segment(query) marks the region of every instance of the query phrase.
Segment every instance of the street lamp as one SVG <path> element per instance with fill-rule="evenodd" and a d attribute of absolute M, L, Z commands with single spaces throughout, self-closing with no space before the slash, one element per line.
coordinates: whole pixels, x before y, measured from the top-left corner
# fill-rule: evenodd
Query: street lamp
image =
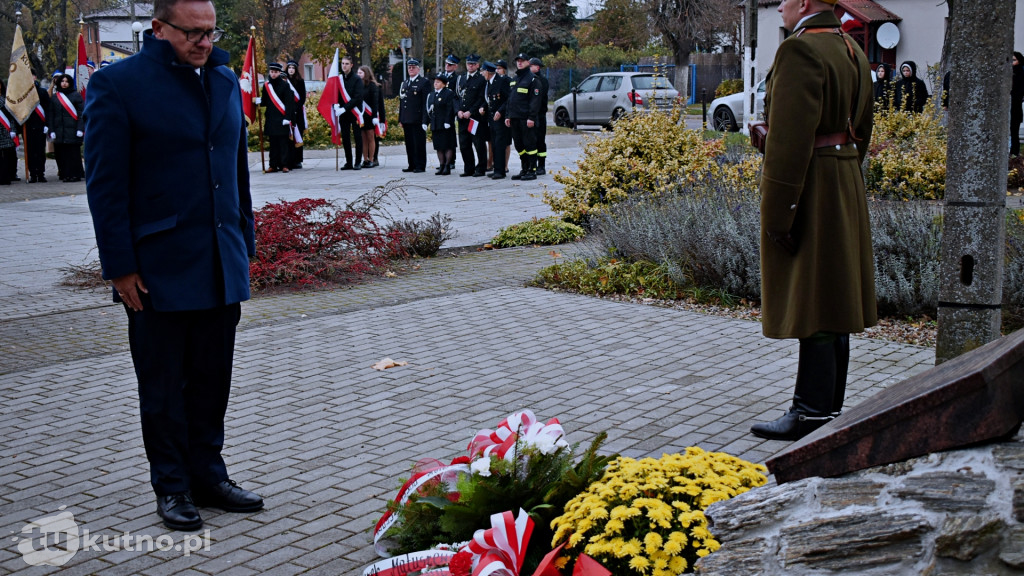
<path fill-rule="evenodd" d="M 131 26 L 133 34 L 133 49 L 134 53 L 139 53 L 139 36 L 143 29 L 143 25 L 138 21 L 134 21 Z"/>

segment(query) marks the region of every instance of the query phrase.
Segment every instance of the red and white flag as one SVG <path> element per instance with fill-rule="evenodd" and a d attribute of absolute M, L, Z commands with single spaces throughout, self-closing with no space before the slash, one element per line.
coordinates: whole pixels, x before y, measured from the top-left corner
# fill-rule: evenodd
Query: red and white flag
<path fill-rule="evenodd" d="M 86 51 L 84 37 L 80 32 L 78 40 L 78 44 L 77 67 L 75 76 L 76 88 L 82 95 L 84 101 L 86 94 L 86 90 L 90 74 L 90 68 L 88 65 L 88 60 Z"/>
<path fill-rule="evenodd" d="M 379 122 L 375 127 L 375 131 L 378 138 L 384 138 L 386 134 L 387 130 L 387 126 L 385 122 Z"/>
<path fill-rule="evenodd" d="M 840 19 L 841 23 L 841 27 L 844 32 L 849 32 L 855 29 L 863 27 L 863 23 L 856 19 L 848 12 L 847 12 L 842 15 Z"/>
<path fill-rule="evenodd" d="M 254 50 L 254 40 L 251 35 L 243 65 L 241 77 L 239 79 L 242 102 L 242 109 L 248 123 L 251 124 L 256 121 L 257 108 L 255 104 L 255 99 L 257 96 L 257 91 L 256 72 Z"/>
<path fill-rule="evenodd" d="M 474 119 L 470 119 L 468 126 L 468 130 L 471 135 L 476 135 L 479 127 L 479 122 Z"/>
<path fill-rule="evenodd" d="M 339 73 L 339 52 L 336 48 L 336 52 L 319 101 L 317 105 L 317 110 L 331 128 L 331 141 L 336 145 L 341 145 L 341 140 L 338 122 L 338 118 L 334 115 L 333 108 L 338 102 L 340 78 Z"/>

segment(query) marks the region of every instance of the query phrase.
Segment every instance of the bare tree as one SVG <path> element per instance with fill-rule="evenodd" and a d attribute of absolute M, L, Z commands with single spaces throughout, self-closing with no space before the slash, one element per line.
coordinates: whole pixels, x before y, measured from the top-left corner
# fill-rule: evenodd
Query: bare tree
<path fill-rule="evenodd" d="M 663 38 L 672 52 L 673 61 L 679 69 L 688 66 L 690 54 L 700 45 L 711 45 L 715 43 L 714 38 L 719 33 L 731 33 L 735 27 L 735 22 L 739 17 L 739 12 L 732 0 L 645 0 L 646 10 L 656 30 Z M 681 93 L 688 93 L 689 74 L 676 74 L 677 87 Z"/>
<path fill-rule="evenodd" d="M 381 22 L 390 7 L 390 0 L 361 0 L 361 20 L 360 25 L 361 47 L 361 63 L 372 67 L 372 52 L 373 44 L 376 39 Z"/>
<path fill-rule="evenodd" d="M 499 53 L 508 56 L 518 53 L 522 40 L 522 35 L 520 18 L 522 11 L 523 0 L 486 0 L 482 12 L 480 27 L 483 36 L 493 42 Z"/>

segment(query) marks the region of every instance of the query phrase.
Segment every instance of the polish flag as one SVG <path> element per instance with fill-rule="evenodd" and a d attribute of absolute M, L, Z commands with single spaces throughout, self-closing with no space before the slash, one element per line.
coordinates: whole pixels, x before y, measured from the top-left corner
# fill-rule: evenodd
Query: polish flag
<path fill-rule="evenodd" d="M 86 95 L 86 90 L 89 79 L 90 73 L 84 38 L 80 32 L 78 40 L 77 71 L 74 77 L 76 82 L 76 88 L 82 95 L 84 102 Z"/>
<path fill-rule="evenodd" d="M 856 19 L 847 12 L 842 15 L 840 19 L 841 23 L 841 27 L 844 32 L 849 32 L 855 29 L 863 27 L 863 23 Z"/>
<path fill-rule="evenodd" d="M 339 50 L 337 49 L 319 101 L 317 105 L 317 110 L 325 120 L 331 128 L 331 141 L 336 145 L 341 145 L 341 140 L 338 119 L 333 112 L 333 106 L 338 103 L 338 97 L 340 92 L 339 59 Z"/>
<path fill-rule="evenodd" d="M 239 80 L 242 100 L 242 109 L 248 123 L 251 124 L 256 121 L 256 107 L 255 103 L 257 84 L 255 81 L 255 74 L 256 72 L 254 56 L 254 40 L 251 35 L 250 38 L 242 70 L 241 76 Z"/>
<path fill-rule="evenodd" d="M 470 134 L 474 135 L 477 133 L 479 126 L 479 122 L 474 119 L 470 119 L 468 126 L 468 130 Z"/>

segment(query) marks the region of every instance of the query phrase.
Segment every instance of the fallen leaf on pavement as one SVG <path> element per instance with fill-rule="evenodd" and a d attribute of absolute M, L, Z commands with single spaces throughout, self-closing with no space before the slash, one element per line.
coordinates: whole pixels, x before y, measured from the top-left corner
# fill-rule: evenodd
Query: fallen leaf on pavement
<path fill-rule="evenodd" d="M 396 361 L 389 358 L 385 358 L 380 361 L 372 366 L 372 368 L 378 370 L 382 371 L 386 369 L 398 366 L 404 366 L 409 363 L 405 361 Z"/>

